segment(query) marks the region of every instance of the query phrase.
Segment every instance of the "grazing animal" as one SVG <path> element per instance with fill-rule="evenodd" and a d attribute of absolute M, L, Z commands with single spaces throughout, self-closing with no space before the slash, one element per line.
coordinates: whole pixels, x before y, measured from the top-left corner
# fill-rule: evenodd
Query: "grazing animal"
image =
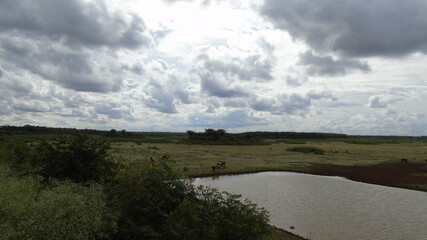
<path fill-rule="evenodd" d="M 425 159 L 425 163 L 427 163 L 427 159 Z"/>
<path fill-rule="evenodd" d="M 408 160 L 406 159 L 401 159 L 401 162 L 406 162 L 407 164 Z"/>
<path fill-rule="evenodd" d="M 215 169 L 220 169 L 220 167 L 218 166 L 212 166 L 212 171 L 215 171 Z"/>
<path fill-rule="evenodd" d="M 226 168 L 226 164 L 225 166 L 226 163 L 223 161 L 218 161 L 216 166 L 212 166 L 212 170 L 215 171 L 215 169 L 219 169 Z"/>
<path fill-rule="evenodd" d="M 217 166 L 225 166 L 226 162 L 222 161 L 218 161 L 217 164 Z"/>

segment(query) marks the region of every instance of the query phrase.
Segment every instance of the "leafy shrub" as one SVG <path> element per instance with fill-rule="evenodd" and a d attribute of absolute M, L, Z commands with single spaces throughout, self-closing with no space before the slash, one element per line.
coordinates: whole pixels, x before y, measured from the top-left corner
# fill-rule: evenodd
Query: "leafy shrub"
<path fill-rule="evenodd" d="M 121 214 L 118 221 L 118 233 L 115 239 L 162 239 L 175 240 L 198 239 L 210 240 L 217 239 L 245 239 L 252 240 L 261 239 L 269 233 L 268 218 L 266 211 L 247 201 L 241 202 L 238 195 L 223 193 L 207 188 L 195 188 L 190 181 L 183 178 L 169 167 L 167 157 L 158 161 L 152 160 L 122 168 L 107 190 L 112 208 L 116 207 Z"/>
<path fill-rule="evenodd" d="M 33 149 L 27 144 L 22 141 L 15 139 L 9 138 L 6 142 L 1 145 L 0 154 L 0 159 L 1 163 L 5 164 L 13 170 L 15 174 L 20 175 L 34 175 L 37 171 L 36 165 L 34 161 L 34 153 Z"/>
<path fill-rule="evenodd" d="M 278 142 L 282 142 L 288 144 L 306 144 L 306 141 L 305 140 L 297 139 L 281 139 L 279 140 L 275 140 Z"/>
<path fill-rule="evenodd" d="M 108 160 L 107 155 L 110 148 L 110 143 L 104 139 L 93 137 L 86 135 L 77 134 L 69 137 L 62 136 L 52 142 L 45 142 L 40 143 L 36 150 L 37 152 L 37 162 L 39 165 L 40 170 L 39 174 L 46 178 L 69 179 L 75 182 L 83 182 L 93 180 L 98 181 L 111 175 L 114 166 L 112 162 Z"/>
<path fill-rule="evenodd" d="M 110 194 L 112 207 L 117 207 L 121 214 L 118 222 L 119 226 L 118 239 L 166 239 L 161 237 L 166 235 L 170 232 L 167 218 L 171 211 L 178 207 L 184 198 L 188 187 L 188 181 L 181 180 L 178 174 L 170 169 L 165 162 L 167 158 L 161 158 L 164 159 L 157 162 L 153 160 L 145 163 L 134 163 L 134 165 L 120 169 L 117 174 L 115 180 L 109 187 L 108 193 Z"/>
<path fill-rule="evenodd" d="M 75 239 L 79 240 L 94 239 L 108 239 L 116 229 L 115 216 L 106 206 L 102 190 L 97 186 L 86 187 L 70 182 L 56 183 L 49 187 L 41 184 L 39 179 L 31 177 L 16 178 L 7 176 L 4 171 L 0 175 L 0 230 L 1 234 L 0 239 L 9 240 L 31 239 L 38 240 L 63 239 Z"/>
<path fill-rule="evenodd" d="M 320 149 L 315 147 L 311 147 L 307 146 L 308 147 L 300 147 L 288 148 L 287 151 L 297 152 L 306 153 L 312 153 L 318 155 L 322 155 L 326 152 L 322 149 Z"/>
<path fill-rule="evenodd" d="M 225 192 L 221 193 L 215 189 L 203 187 L 192 188 L 193 192 L 183 202 L 175 211 L 171 218 L 175 231 L 179 233 L 179 237 L 174 239 L 211 239 L 232 240 L 236 239 L 255 240 L 262 239 L 269 234 L 268 219 L 267 212 L 263 209 L 257 208 L 256 205 L 247 200 L 241 201 L 241 196 L 228 193 Z"/>

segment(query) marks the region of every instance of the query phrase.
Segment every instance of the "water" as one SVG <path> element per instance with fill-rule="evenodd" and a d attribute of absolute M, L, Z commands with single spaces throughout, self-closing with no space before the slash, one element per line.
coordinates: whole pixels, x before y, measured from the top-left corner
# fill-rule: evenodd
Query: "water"
<path fill-rule="evenodd" d="M 348 180 L 338 177 L 330 177 L 284 172 L 265 172 L 263 173 L 238 175 L 234 176 L 224 176 L 213 178 L 199 178 L 195 180 L 194 185 L 209 185 L 223 191 L 239 194 L 262 207 L 266 208 L 270 213 L 271 224 L 299 235 L 314 240 L 405 240 L 427 240 L 427 193 L 423 192 L 361 183 Z"/>

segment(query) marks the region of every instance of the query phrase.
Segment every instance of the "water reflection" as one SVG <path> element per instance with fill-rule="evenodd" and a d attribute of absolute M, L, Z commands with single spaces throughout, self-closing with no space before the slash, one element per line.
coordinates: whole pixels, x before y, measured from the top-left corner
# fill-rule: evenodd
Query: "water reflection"
<path fill-rule="evenodd" d="M 399 239 L 408 239 L 419 240 L 426 239 L 427 233 L 427 193 L 423 192 L 373 185 L 355 182 L 337 177 L 329 177 L 283 172 L 264 172 L 266 173 L 249 174 L 234 176 L 223 176 L 219 178 L 196 178 L 195 185 L 210 185 L 224 191 L 240 194 L 267 209 L 270 213 L 272 224 L 305 237 L 315 240 L 329 240 L 356 239 L 361 240 L 382 239 L 386 240 Z"/>

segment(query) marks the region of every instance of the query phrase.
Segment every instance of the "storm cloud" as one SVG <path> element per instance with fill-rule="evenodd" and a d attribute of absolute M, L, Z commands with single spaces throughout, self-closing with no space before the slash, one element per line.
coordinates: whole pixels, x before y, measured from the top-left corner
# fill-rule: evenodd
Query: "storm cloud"
<path fill-rule="evenodd" d="M 229 76 L 231 77 L 236 76 L 239 80 L 246 81 L 256 80 L 257 81 L 268 81 L 273 79 L 271 72 L 273 67 L 273 63 L 268 59 L 262 59 L 261 55 L 257 54 L 249 56 L 242 58 L 220 59 L 222 60 L 211 59 L 207 54 L 203 54 L 196 57 L 202 65 L 204 69 L 213 72 L 221 73 L 225 76 Z"/>
<path fill-rule="evenodd" d="M 266 0 L 260 10 L 261 14 L 278 28 L 289 32 L 294 40 L 301 40 L 307 44 L 316 52 L 326 54 L 333 53 L 348 57 L 360 57 L 383 56 L 388 57 L 405 55 L 416 52 L 427 53 L 427 14 L 427 2 L 423 0 L 414 0 L 410 1 L 392 0 L 387 1 L 381 0 L 362 1 L 344 0 L 326 0 L 322 1 L 312 0 Z"/>
<path fill-rule="evenodd" d="M 366 62 L 361 62 L 356 60 L 342 59 L 334 59 L 330 56 L 324 56 L 326 57 L 314 55 L 312 51 L 308 51 L 299 55 L 300 59 L 298 64 L 306 67 L 306 73 L 311 76 L 334 76 L 345 75 L 351 71 L 358 70 L 364 72 L 369 72 L 371 69 Z"/>
<path fill-rule="evenodd" d="M 75 46 L 98 47 L 105 46 L 111 48 L 136 48 L 144 45 L 149 44 L 150 40 L 146 33 L 146 27 L 142 19 L 135 14 L 126 14 L 119 12 L 110 10 L 104 1 L 99 0 L 90 2 L 75 0 L 64 1 L 48 0 L 25 0 L 21 1 L 9 0 L 4 0 L 0 2 L 0 32 L 8 32 L 20 35 L 26 38 L 40 38 L 63 42 L 68 45 Z"/>
<path fill-rule="evenodd" d="M 50 0 L 20 1 L 5 0 L 0 2 L 0 57 L 3 62 L 13 66 L 11 69 L 17 74 L 21 74 L 27 71 L 41 78 L 52 82 L 66 88 L 86 92 L 118 92 L 121 88 L 123 71 L 127 70 L 126 67 L 120 68 L 120 59 L 117 58 L 116 51 L 127 49 L 134 49 L 151 46 L 153 40 L 141 17 L 131 13 L 124 13 L 110 9 L 104 1 L 86 1 L 72 0 L 63 2 Z M 135 72 L 144 72 L 136 66 L 132 66 L 131 70 Z"/>
<path fill-rule="evenodd" d="M 298 93 L 286 94 L 280 94 L 274 98 L 255 98 L 251 100 L 250 105 L 251 108 L 256 111 L 268 112 L 274 115 L 284 115 L 288 114 L 295 115 L 305 115 L 309 109 L 313 104 L 313 100 L 319 100 L 323 99 L 328 100 L 336 100 L 329 92 L 324 91 L 320 92 L 311 91 L 303 95 Z"/>
<path fill-rule="evenodd" d="M 248 96 L 248 93 L 243 90 L 236 87 L 235 88 L 228 86 L 224 83 L 214 77 L 214 75 L 204 72 L 206 73 L 201 73 L 199 74 L 201 81 L 201 88 L 204 93 L 210 96 L 214 96 L 222 98 L 227 98 L 244 97 Z"/>

